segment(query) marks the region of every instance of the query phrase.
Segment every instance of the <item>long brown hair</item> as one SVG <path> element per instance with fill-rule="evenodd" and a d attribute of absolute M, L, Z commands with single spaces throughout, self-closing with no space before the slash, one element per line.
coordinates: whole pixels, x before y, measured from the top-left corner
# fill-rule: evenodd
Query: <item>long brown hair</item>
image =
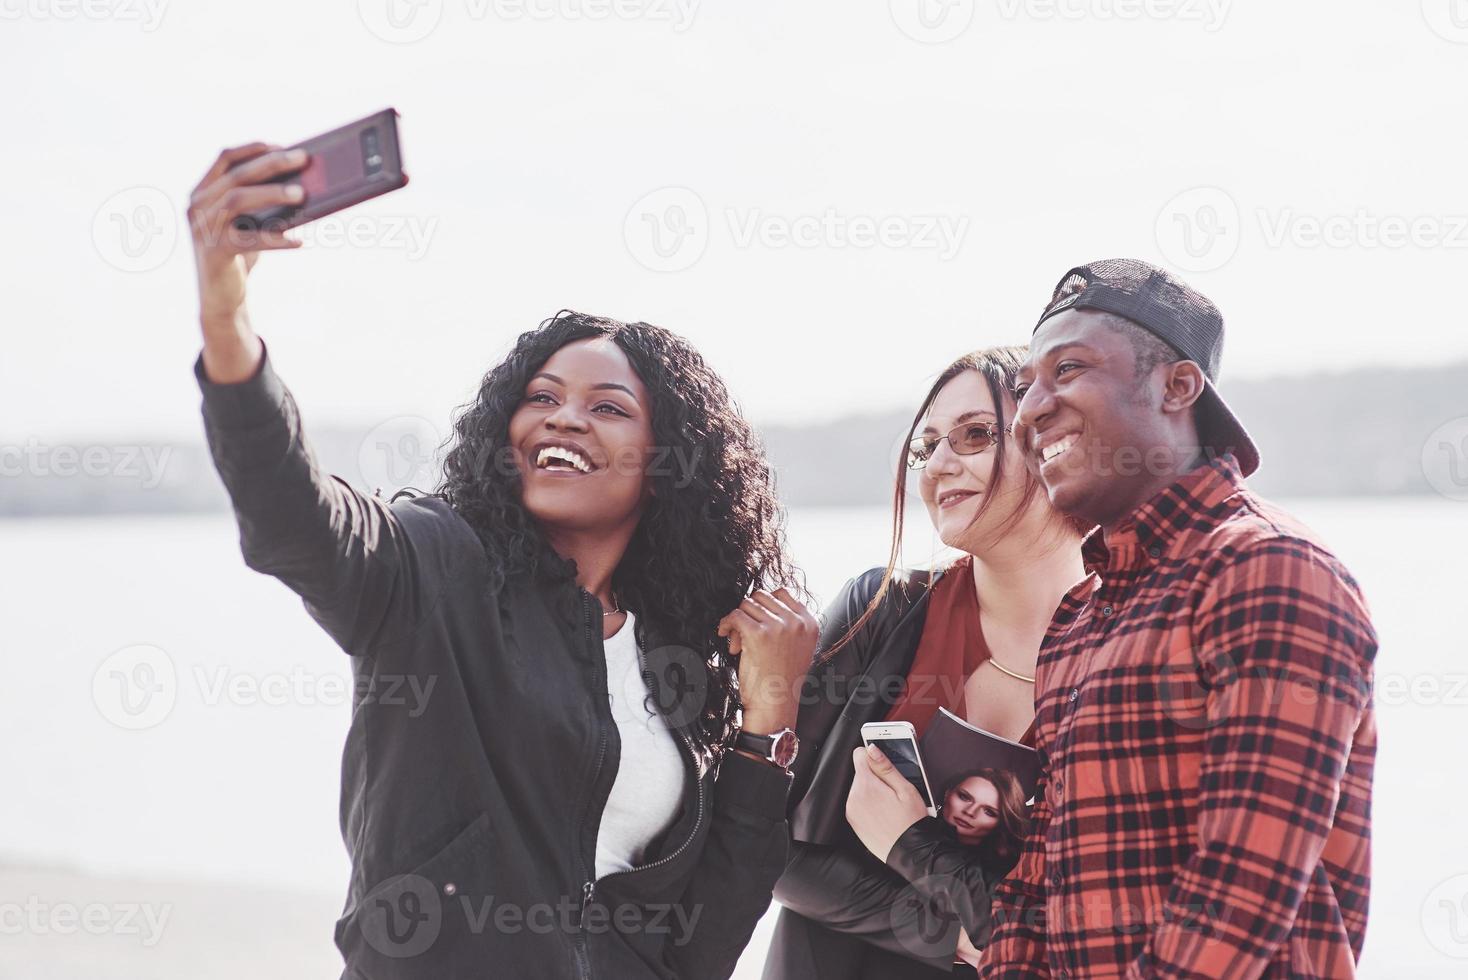
<path fill-rule="evenodd" d="M 983 377 L 995 405 L 996 429 L 1001 435 L 994 448 L 995 455 L 992 484 L 997 484 L 1004 471 L 1008 446 L 1002 435 L 1008 424 L 1006 420 L 1006 402 L 1011 400 L 1016 376 L 1028 352 L 1026 346 L 997 346 L 974 351 L 955 360 L 938 375 L 914 415 L 906 436 L 899 445 L 892 509 L 892 535 L 887 564 L 879 588 L 861 615 L 851 625 L 843 636 L 819 656 L 817 662 L 822 663 L 844 646 L 871 617 L 880 606 L 890 588 L 900 555 L 905 513 L 908 468 L 906 462 L 909 444 L 943 387 L 957 376 L 968 371 L 976 371 Z M 1042 491 L 1041 483 L 1026 469 L 1023 496 L 1004 529 L 1008 529 L 1018 522 L 1035 494 Z M 985 494 L 972 521 L 977 523 L 993 501 L 994 495 Z"/>
<path fill-rule="evenodd" d="M 972 846 L 981 851 L 981 864 L 988 870 L 1002 869 L 1006 871 L 1016 863 L 1028 828 L 1025 795 L 1017 777 L 1011 771 L 989 768 L 977 768 L 959 774 L 948 780 L 940 794 L 940 799 L 945 805 L 949 792 L 971 777 L 979 777 L 991 783 L 997 791 L 999 817 L 996 827 L 980 842 Z"/>

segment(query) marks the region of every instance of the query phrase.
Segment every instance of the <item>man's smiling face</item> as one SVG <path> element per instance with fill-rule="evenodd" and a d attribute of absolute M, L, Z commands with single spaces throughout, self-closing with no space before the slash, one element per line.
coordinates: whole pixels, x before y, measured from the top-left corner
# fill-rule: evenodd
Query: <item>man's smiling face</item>
<path fill-rule="evenodd" d="M 1165 398 L 1174 365 L 1161 365 L 1139 372 L 1137 350 L 1128 334 L 1115 325 L 1111 314 L 1072 308 L 1046 320 L 1032 337 L 1029 356 L 1017 375 L 1014 435 L 1027 465 L 1042 481 L 1053 505 L 1062 512 L 1105 526 L 1115 523 L 1151 496 L 1170 468 L 1170 462 L 1180 451 L 1177 411 L 1189 409 L 1196 394 L 1184 404 L 1173 404 Z M 1153 463 L 1166 456 L 1169 465 Z"/>

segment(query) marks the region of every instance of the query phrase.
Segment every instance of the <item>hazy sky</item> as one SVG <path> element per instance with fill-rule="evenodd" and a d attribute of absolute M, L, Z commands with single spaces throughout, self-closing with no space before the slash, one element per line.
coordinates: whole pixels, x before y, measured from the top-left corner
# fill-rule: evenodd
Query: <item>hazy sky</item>
<path fill-rule="evenodd" d="M 692 338 L 758 421 L 795 421 L 910 404 L 948 359 L 976 345 L 1023 341 L 1057 277 L 1073 263 L 1131 254 L 1183 270 L 1222 306 L 1229 326 L 1223 379 L 1394 362 L 1431 363 L 1468 357 L 1461 306 L 1443 303 L 1468 261 L 1463 100 L 1468 74 L 1468 2 L 1419 0 L 870 0 L 866 3 L 666 0 L 347 0 L 326 4 L 143 0 L 0 0 L 0 76 L 6 96 L 0 303 L 0 442 L 199 433 L 191 364 L 198 347 L 192 256 L 180 215 L 189 190 L 221 147 L 257 138 L 289 143 L 390 105 L 400 110 L 410 187 L 329 220 L 303 252 L 266 256 L 251 279 L 253 317 L 310 421 L 369 422 L 410 414 L 444 421 L 516 335 L 562 307 L 663 324 Z"/>

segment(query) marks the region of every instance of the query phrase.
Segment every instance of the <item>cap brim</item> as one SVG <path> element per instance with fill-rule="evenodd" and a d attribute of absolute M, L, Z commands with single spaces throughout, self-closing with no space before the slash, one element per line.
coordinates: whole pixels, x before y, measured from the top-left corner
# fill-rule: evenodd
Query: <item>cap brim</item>
<path fill-rule="evenodd" d="M 1241 475 L 1247 477 L 1257 470 L 1260 463 L 1259 451 L 1251 436 L 1224 400 L 1211 380 L 1205 377 L 1205 391 L 1197 403 L 1197 420 L 1200 442 L 1213 453 L 1214 458 L 1226 454 L 1232 454 L 1238 462 Z"/>

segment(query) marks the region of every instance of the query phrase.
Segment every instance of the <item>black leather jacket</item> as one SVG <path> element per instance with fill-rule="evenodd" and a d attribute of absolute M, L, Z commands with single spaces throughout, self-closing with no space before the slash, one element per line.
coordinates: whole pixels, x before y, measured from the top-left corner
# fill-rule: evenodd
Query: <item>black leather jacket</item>
<path fill-rule="evenodd" d="M 930 588 L 943 572 L 898 571 L 884 601 L 858 634 L 808 676 L 798 724 L 801 746 L 790 798 L 792 844 L 789 863 L 774 892 L 782 908 L 763 975 L 765 980 L 817 980 L 870 975 L 923 977 L 952 974 L 958 921 L 978 947 L 988 941 L 991 885 L 1009 869 L 981 867 L 976 849 L 960 844 L 948 824 L 936 818 L 921 819 L 898 839 L 884 865 L 865 850 L 845 819 L 845 806 L 853 775 L 851 752 L 861 745 L 860 725 L 884 718 L 904 687 L 925 623 Z M 850 581 L 827 610 L 821 640 L 822 654 L 844 635 L 875 595 L 885 569 L 875 568 Z"/>
<path fill-rule="evenodd" d="M 353 865 L 347 901 L 334 935 L 352 980 L 499 978 L 601 978 L 631 980 L 727 978 L 768 904 L 787 855 L 786 798 L 791 777 L 773 766 L 730 752 L 716 775 L 682 728 L 696 715 L 675 699 L 653 698 L 684 741 L 687 770 L 682 811 L 634 870 L 595 879 L 594 840 L 620 755 L 617 728 L 610 716 L 598 602 L 568 578 L 514 577 L 492 593 L 482 543 L 443 500 L 429 497 L 386 503 L 322 472 L 304 440 L 296 404 L 267 361 L 252 380 L 227 386 L 208 382 L 201 361 L 195 367 L 212 455 L 232 501 L 247 566 L 279 579 L 303 597 L 307 611 L 351 657 L 356 690 L 343 762 L 340 823 Z M 645 667 L 671 692 L 681 675 L 679 637 L 656 635 L 642 615 L 637 626 Z"/>

